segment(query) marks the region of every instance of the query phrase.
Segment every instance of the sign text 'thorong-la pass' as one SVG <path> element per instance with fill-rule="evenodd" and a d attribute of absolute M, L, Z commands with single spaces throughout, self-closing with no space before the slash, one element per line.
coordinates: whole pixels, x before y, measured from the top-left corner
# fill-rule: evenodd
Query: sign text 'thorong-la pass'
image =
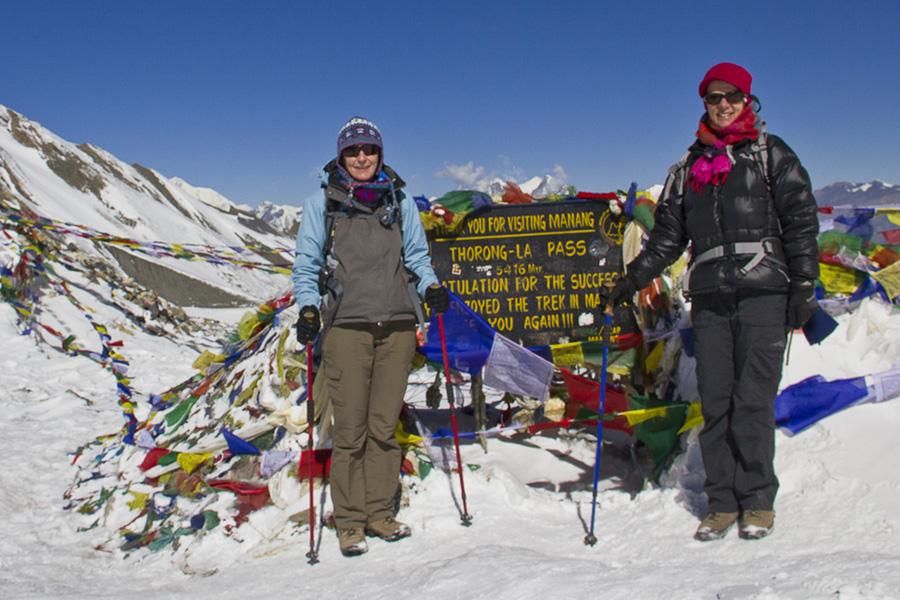
<path fill-rule="evenodd" d="M 468 215 L 456 231 L 449 233 L 438 228 L 433 231 L 431 248 L 434 265 L 439 277 L 450 290 L 458 295 L 502 334 L 525 345 L 541 345 L 551 343 L 597 339 L 596 317 L 601 311 L 599 290 L 602 285 L 618 276 L 624 220 L 612 214 L 606 201 L 568 200 L 530 204 L 495 205 Z M 613 335 L 627 332 L 614 324 Z"/>

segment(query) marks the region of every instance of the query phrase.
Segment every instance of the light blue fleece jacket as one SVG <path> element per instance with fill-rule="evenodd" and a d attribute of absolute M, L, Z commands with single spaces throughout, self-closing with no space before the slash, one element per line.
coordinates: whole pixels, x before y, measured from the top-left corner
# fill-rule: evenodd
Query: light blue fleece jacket
<path fill-rule="evenodd" d="M 296 243 L 295 259 L 292 274 L 295 301 L 298 307 L 311 306 L 319 307 L 321 299 L 318 288 L 318 278 L 324 263 L 323 249 L 325 241 L 325 199 L 323 193 L 307 200 L 304 205 Z M 402 234 L 405 266 L 418 277 L 417 290 L 420 296 L 424 298 L 426 288 L 433 284 L 439 283 L 432 266 L 425 233 L 414 202 L 404 196 L 400 203 L 400 211 L 402 222 Z"/>

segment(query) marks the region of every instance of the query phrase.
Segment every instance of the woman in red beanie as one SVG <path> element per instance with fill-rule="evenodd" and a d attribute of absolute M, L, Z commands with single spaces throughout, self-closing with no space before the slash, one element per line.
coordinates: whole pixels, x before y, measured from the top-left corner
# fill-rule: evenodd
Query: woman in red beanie
<path fill-rule="evenodd" d="M 645 247 L 609 295 L 614 303 L 627 301 L 681 255 L 690 242 L 692 259 L 682 289 L 691 302 L 697 377 L 704 424 L 699 439 L 706 472 L 705 490 L 708 498 L 708 512 L 694 535 L 700 541 L 719 539 L 738 521 L 742 539 L 758 539 L 771 533 L 774 523 L 773 506 L 779 483 L 774 472 L 774 401 L 780 380 L 787 330 L 803 326 L 817 309 L 813 285 L 818 276 L 817 217 L 809 176 L 794 153 L 779 137 L 766 134 L 757 113 L 759 102 L 751 93 L 752 76 L 746 69 L 730 62 L 714 65 L 701 80 L 698 91 L 705 107 L 694 141 L 680 163 L 672 168 L 656 212 L 656 224 Z"/>

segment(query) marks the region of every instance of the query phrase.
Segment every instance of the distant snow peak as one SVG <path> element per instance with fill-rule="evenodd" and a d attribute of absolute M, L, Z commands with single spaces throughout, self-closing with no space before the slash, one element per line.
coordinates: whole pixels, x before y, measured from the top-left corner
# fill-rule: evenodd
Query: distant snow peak
<path fill-rule="evenodd" d="M 861 183 L 853 182 L 837 182 L 815 191 L 815 196 L 819 205 L 826 206 L 850 206 L 871 207 L 900 206 L 900 186 L 876 179 L 870 182 Z"/>
<path fill-rule="evenodd" d="M 302 211 L 302 207 L 289 205 L 281 205 L 272 203 L 264 200 L 255 210 L 255 216 L 266 223 L 277 231 L 286 233 L 290 235 L 295 235 L 297 231 Z"/>
<path fill-rule="evenodd" d="M 481 191 L 493 196 L 502 195 L 508 182 L 516 183 L 523 192 L 534 197 L 543 197 L 563 191 L 567 184 L 567 175 L 565 169 L 560 165 L 555 165 L 550 173 L 529 178 L 516 177 L 510 176 L 502 177 L 492 173 L 487 176 L 485 167 L 475 165 L 472 160 L 464 164 L 445 164 L 444 168 L 437 172 L 436 176 L 447 178 L 455 182 L 459 189 L 465 189 Z M 516 172 L 521 171 L 506 164 L 507 171 Z"/>

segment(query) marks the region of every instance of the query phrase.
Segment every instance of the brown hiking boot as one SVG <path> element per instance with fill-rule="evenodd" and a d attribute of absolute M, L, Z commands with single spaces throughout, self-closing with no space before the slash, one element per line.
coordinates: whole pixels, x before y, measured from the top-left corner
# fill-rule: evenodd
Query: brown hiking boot
<path fill-rule="evenodd" d="M 411 528 L 407 525 L 394 519 L 391 515 L 380 519 L 378 519 L 368 524 L 365 529 L 366 534 L 370 536 L 375 536 L 389 542 L 396 541 L 411 535 Z"/>
<path fill-rule="evenodd" d="M 750 540 L 763 538 L 770 534 L 774 527 L 774 511 L 768 510 L 760 510 L 752 509 L 743 511 L 741 516 L 739 525 L 740 529 L 739 534 L 741 538 Z"/>
<path fill-rule="evenodd" d="M 695 533 L 694 538 L 700 541 L 711 541 L 723 538 L 738 519 L 738 512 L 710 512 L 701 522 Z"/>
<path fill-rule="evenodd" d="M 364 533 L 362 528 L 351 528 L 337 529 L 337 534 L 341 553 L 345 556 L 355 556 L 363 554 L 367 552 L 368 548 Z"/>

